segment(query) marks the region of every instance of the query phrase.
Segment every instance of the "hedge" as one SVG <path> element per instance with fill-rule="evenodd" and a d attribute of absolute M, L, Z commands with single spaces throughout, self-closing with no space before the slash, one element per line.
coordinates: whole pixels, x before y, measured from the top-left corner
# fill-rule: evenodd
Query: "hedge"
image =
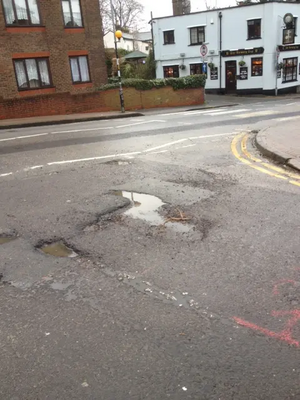
<path fill-rule="evenodd" d="M 193 75 L 185 77 L 179 78 L 171 78 L 150 80 L 136 79 L 126 79 L 122 80 L 123 87 L 132 87 L 138 90 L 149 90 L 155 88 L 159 88 L 167 86 L 171 86 L 175 90 L 191 88 L 198 88 L 205 87 L 206 80 L 206 76 L 204 75 Z M 117 78 L 110 78 L 110 83 L 102 86 L 97 90 L 103 91 L 111 89 L 119 88 L 119 83 L 115 79 Z"/>

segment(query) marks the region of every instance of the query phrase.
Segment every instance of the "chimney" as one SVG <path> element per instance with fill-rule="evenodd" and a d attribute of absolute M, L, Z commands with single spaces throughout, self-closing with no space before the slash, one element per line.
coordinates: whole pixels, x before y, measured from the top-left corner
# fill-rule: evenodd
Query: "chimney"
<path fill-rule="evenodd" d="M 172 0 L 173 4 L 173 14 L 174 16 L 188 14 L 191 12 L 191 7 L 190 0 Z"/>

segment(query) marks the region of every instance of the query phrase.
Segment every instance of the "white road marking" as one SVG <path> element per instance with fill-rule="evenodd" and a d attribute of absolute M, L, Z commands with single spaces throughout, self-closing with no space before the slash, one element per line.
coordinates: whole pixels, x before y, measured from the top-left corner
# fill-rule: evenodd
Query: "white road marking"
<path fill-rule="evenodd" d="M 196 144 L 189 144 L 191 145 L 186 145 L 181 147 L 177 147 L 176 149 L 180 149 L 192 147 L 196 146 Z"/>
<path fill-rule="evenodd" d="M 62 161 L 58 161 L 47 163 L 46 165 L 50 166 L 55 165 L 59 165 L 75 163 L 80 162 L 92 161 L 104 159 L 109 158 L 124 157 L 128 156 L 137 155 L 141 153 L 142 152 L 134 152 L 130 153 L 123 153 L 110 155 L 104 156 L 94 157 L 79 159 L 68 160 Z"/>
<path fill-rule="evenodd" d="M 240 113 L 245 112 L 250 110 L 248 109 L 238 109 L 238 110 L 222 111 L 216 111 L 208 113 L 206 114 L 213 116 L 223 115 L 228 114 Z"/>
<path fill-rule="evenodd" d="M 11 175 L 13 175 L 13 172 L 8 172 L 10 173 L 6 173 L 0 174 L 0 177 L 5 177 Z"/>
<path fill-rule="evenodd" d="M 186 112 L 185 111 L 184 116 L 188 116 L 200 114 L 207 114 L 215 112 L 218 112 L 219 110 L 220 109 L 215 110 L 217 109 L 206 109 L 208 110 L 192 111 L 190 112 Z M 226 108 L 222 108 L 222 110 L 226 110 Z"/>
<path fill-rule="evenodd" d="M 276 118 L 276 120 L 281 122 L 286 121 L 299 119 L 300 117 L 300 116 L 292 116 L 292 117 Z"/>
<path fill-rule="evenodd" d="M 118 126 L 116 127 L 117 129 L 122 128 L 135 126 L 143 124 L 153 123 L 160 122 L 167 122 L 163 120 L 151 120 L 149 121 L 145 121 L 132 124 Z"/>
<path fill-rule="evenodd" d="M 293 103 L 289 103 L 284 106 L 290 106 L 298 103 L 294 102 Z"/>
<path fill-rule="evenodd" d="M 61 131 L 57 131 L 49 132 L 53 135 L 56 134 L 73 133 L 82 132 L 91 131 L 104 130 L 109 129 L 113 129 L 113 127 L 98 127 L 96 128 L 80 129 L 75 130 Z"/>
<path fill-rule="evenodd" d="M 227 133 L 217 134 L 201 136 L 191 137 L 188 138 L 189 140 L 202 139 L 214 137 L 225 136 L 233 135 L 237 134 L 234 132 L 230 132 L 232 133 Z"/>
<path fill-rule="evenodd" d="M 136 152 L 126 153 L 112 154 L 110 155 L 93 157 L 77 159 L 69 160 L 56 161 L 47 163 L 43 165 L 37 165 L 25 168 L 21 170 L 13 172 L 5 173 L 1 174 L 0 177 L 4 177 L 15 174 L 21 172 L 28 172 L 29 169 L 33 170 L 36 169 L 43 168 L 47 166 L 60 165 L 71 164 L 75 163 L 84 162 L 94 161 L 111 158 L 125 157 L 130 158 L 133 156 L 146 154 L 166 147 L 172 146 L 172 145 L 185 142 L 189 140 L 198 139 L 214 138 L 215 137 L 235 135 L 237 132 L 232 132 L 228 133 L 225 133 L 208 135 L 204 135 L 193 137 L 186 138 L 171 142 L 167 143 L 163 145 L 148 149 Z M 185 147 L 190 147 L 190 145 Z M 169 150 L 164 150 L 165 152 Z"/>
<path fill-rule="evenodd" d="M 186 138 L 185 139 L 181 139 L 176 141 L 167 143 L 163 145 L 162 145 L 152 148 L 142 151 L 146 153 L 149 152 L 163 148 L 171 146 L 174 144 L 181 143 L 186 141 L 190 139 Z"/>
<path fill-rule="evenodd" d="M 240 115 L 233 115 L 233 117 L 240 118 L 247 118 L 257 116 L 261 116 L 268 115 L 277 114 L 280 112 L 278 111 L 270 110 L 266 110 L 264 111 L 259 111 L 246 114 Z"/>
<path fill-rule="evenodd" d="M 49 134 L 50 133 L 40 133 L 38 134 L 30 135 L 14 137 L 12 138 L 8 138 L 0 139 L 0 142 L 10 141 L 20 139 L 25 139 L 35 137 L 41 136 L 45 136 Z"/>

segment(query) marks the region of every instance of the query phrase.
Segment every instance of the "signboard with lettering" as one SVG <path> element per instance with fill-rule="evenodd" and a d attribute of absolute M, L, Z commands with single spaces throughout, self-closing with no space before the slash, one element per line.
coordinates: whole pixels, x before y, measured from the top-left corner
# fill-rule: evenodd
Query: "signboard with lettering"
<path fill-rule="evenodd" d="M 263 47 L 260 47 L 256 48 L 243 49 L 233 50 L 225 50 L 221 51 L 222 58 L 223 57 L 242 56 L 249 55 L 255 55 L 262 54 L 264 53 L 264 49 Z"/>
<path fill-rule="evenodd" d="M 240 67 L 240 80 L 247 80 L 248 78 L 248 67 Z"/>
<path fill-rule="evenodd" d="M 211 67 L 210 72 L 210 79 L 213 80 L 218 80 L 218 68 L 216 67 L 212 69 Z"/>
<path fill-rule="evenodd" d="M 293 44 L 291 45 L 287 45 L 283 46 L 283 45 L 278 46 L 280 52 L 287 51 L 300 50 L 300 44 Z"/>
<path fill-rule="evenodd" d="M 281 78 L 281 69 L 278 69 L 277 72 L 277 79 Z"/>

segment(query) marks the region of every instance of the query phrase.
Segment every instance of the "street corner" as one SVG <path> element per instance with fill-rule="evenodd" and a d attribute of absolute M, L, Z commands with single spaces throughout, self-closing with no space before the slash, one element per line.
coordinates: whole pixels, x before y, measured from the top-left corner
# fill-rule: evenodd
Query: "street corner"
<path fill-rule="evenodd" d="M 277 165 L 263 158 L 256 149 L 261 150 L 261 146 L 256 143 L 265 143 L 265 132 L 250 131 L 252 132 L 243 132 L 235 136 L 231 144 L 231 151 L 236 159 L 259 172 L 263 173 L 271 177 L 283 180 L 295 186 L 300 187 L 300 174 L 284 166 Z M 265 155 L 269 155 L 268 151 Z"/>

